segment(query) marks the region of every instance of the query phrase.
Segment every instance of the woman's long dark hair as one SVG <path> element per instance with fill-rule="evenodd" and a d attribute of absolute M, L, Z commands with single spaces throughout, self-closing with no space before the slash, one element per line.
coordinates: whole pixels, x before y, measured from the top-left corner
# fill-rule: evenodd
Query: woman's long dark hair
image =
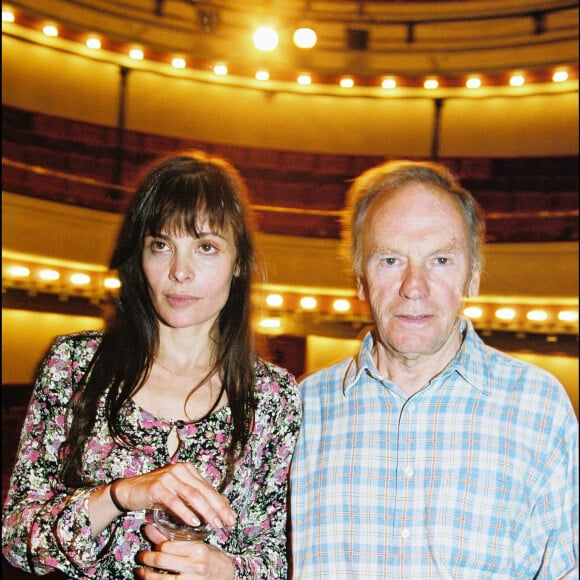
<path fill-rule="evenodd" d="M 251 287 L 256 265 L 256 257 L 247 190 L 237 171 L 223 159 L 209 156 L 199 151 L 178 153 L 161 161 L 145 176 L 137 190 L 120 231 L 110 266 L 118 271 L 121 286 L 117 310 L 71 404 L 71 428 L 62 451 L 63 466 L 62 475 L 65 485 L 76 487 L 89 483 L 78 468 L 83 464 L 83 452 L 95 425 L 98 404 L 105 393 L 105 413 L 109 431 L 114 438 L 127 445 L 117 420 L 121 408 L 141 387 L 149 375 L 158 346 L 159 337 L 157 316 L 150 298 L 142 266 L 142 254 L 145 236 L 158 234 L 165 229 L 196 235 L 204 221 L 219 232 L 230 228 L 233 233 L 237 255 L 237 274 L 232 280 L 229 297 L 218 318 L 215 340 L 215 365 L 208 375 L 218 372 L 222 382 L 222 390 L 208 414 L 212 412 L 225 390 L 228 399 L 233 421 L 233 431 L 227 459 L 229 473 L 249 437 L 255 407 L 254 380 L 255 345 L 251 325 Z"/>

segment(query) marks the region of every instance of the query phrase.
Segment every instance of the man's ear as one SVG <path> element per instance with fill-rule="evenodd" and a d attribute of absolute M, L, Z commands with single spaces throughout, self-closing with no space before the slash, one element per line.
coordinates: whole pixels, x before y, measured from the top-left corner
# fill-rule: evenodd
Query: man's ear
<path fill-rule="evenodd" d="M 478 268 L 472 274 L 472 275 L 467 288 L 467 297 L 470 298 L 477 296 L 479 293 L 479 289 L 481 278 L 481 272 Z"/>
<path fill-rule="evenodd" d="M 357 297 L 362 301 L 366 301 L 366 286 L 363 278 L 359 275 L 356 278 L 357 293 Z"/>

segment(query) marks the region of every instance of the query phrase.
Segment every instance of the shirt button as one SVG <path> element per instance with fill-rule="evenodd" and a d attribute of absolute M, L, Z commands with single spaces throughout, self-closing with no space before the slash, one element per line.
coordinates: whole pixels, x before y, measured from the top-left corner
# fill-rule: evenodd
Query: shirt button
<path fill-rule="evenodd" d="M 407 466 L 404 471 L 405 476 L 407 477 L 411 477 L 414 475 L 414 471 L 412 467 L 411 466 Z"/>
<path fill-rule="evenodd" d="M 407 539 L 409 537 L 410 533 L 410 531 L 406 528 L 402 530 L 401 535 L 401 536 L 403 539 Z"/>

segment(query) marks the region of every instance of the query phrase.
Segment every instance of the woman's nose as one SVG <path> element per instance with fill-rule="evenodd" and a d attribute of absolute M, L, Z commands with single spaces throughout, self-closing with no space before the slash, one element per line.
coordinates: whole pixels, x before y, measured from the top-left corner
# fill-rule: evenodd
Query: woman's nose
<path fill-rule="evenodd" d="M 188 259 L 182 257 L 176 256 L 173 261 L 170 270 L 169 275 L 171 279 L 181 283 L 190 280 L 194 274 L 192 265 Z"/>

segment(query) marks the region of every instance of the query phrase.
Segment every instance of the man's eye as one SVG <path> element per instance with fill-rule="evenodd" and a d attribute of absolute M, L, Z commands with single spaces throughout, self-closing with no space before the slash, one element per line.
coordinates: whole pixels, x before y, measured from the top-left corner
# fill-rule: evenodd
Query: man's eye
<path fill-rule="evenodd" d="M 396 263 L 396 258 L 386 258 L 383 260 L 385 264 L 390 265 L 395 265 Z"/>

